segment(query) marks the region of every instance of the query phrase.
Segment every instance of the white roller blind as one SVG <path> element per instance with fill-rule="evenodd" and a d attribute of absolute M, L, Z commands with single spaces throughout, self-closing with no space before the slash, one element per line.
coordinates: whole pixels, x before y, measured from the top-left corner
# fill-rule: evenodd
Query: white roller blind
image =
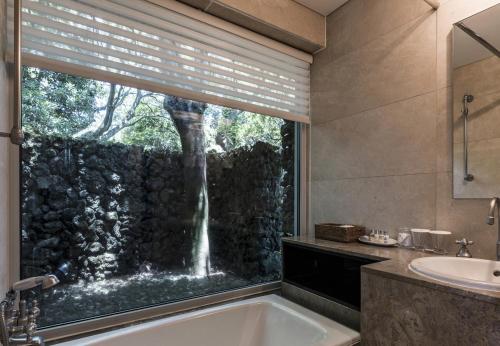
<path fill-rule="evenodd" d="M 237 35 L 196 20 L 144 0 L 23 0 L 23 28 L 22 43 L 23 63 L 52 68 L 65 72 L 88 75 L 105 80 L 112 79 L 166 93 L 197 100 L 305 122 L 309 122 L 309 63 L 248 40 Z M 9 10 L 9 22 L 13 20 L 12 1 Z"/>

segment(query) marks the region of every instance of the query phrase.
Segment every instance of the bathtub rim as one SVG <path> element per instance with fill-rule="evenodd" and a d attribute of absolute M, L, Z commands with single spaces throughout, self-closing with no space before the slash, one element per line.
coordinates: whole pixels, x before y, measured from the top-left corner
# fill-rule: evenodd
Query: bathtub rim
<path fill-rule="evenodd" d="M 259 284 L 233 290 L 225 291 L 205 296 L 201 296 L 165 304 L 127 311 L 123 312 L 70 323 L 42 329 L 37 333 L 42 336 L 51 345 L 106 332 L 121 328 L 169 317 L 179 314 L 228 303 L 231 302 L 269 294 L 280 291 L 281 285 L 281 281 L 274 281 L 267 283 Z"/>
<path fill-rule="evenodd" d="M 146 329 L 151 328 L 156 328 L 163 325 L 173 325 L 201 317 L 209 316 L 213 314 L 222 313 L 226 311 L 237 310 L 243 307 L 253 305 L 269 305 L 284 312 L 298 317 L 311 325 L 311 327 L 321 330 L 329 336 L 328 340 L 323 340 L 320 345 L 329 345 L 333 341 L 338 343 L 340 340 L 330 339 L 339 337 L 337 333 L 342 333 L 344 338 L 350 338 L 350 340 L 342 340 L 342 345 L 359 345 L 361 335 L 359 332 L 336 321 L 328 318 L 304 307 L 277 294 L 271 293 L 228 302 L 198 310 L 194 310 L 146 322 L 104 332 L 93 335 L 73 339 L 68 341 L 77 341 L 98 343 L 103 341 L 110 337 L 118 337 L 139 331 L 141 331 L 143 324 Z"/>

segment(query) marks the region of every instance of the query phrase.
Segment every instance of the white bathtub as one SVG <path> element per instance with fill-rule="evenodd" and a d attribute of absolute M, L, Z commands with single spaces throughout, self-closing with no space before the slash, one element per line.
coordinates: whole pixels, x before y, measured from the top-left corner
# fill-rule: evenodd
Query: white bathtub
<path fill-rule="evenodd" d="M 276 295 L 267 295 L 165 318 L 96 335 L 58 344 L 60 346 L 79 345 L 98 346 L 337 346 L 352 345 L 358 343 L 360 339 L 359 333 Z"/>

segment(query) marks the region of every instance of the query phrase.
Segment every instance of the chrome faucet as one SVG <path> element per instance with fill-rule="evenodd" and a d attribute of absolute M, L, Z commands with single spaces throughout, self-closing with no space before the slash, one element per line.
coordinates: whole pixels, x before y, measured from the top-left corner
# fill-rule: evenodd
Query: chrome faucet
<path fill-rule="evenodd" d="M 490 203 L 490 208 L 488 217 L 486 223 L 489 225 L 493 225 L 495 221 L 495 214 L 494 216 L 495 208 L 497 211 L 497 216 L 498 234 L 497 238 L 496 247 L 497 261 L 500 261 L 500 198 L 496 197 L 493 197 Z"/>
<path fill-rule="evenodd" d="M 43 338 L 35 335 L 37 328 L 37 319 L 40 314 L 40 310 L 36 299 L 29 302 L 23 299 L 18 301 L 18 297 L 21 291 L 28 290 L 39 286 L 43 289 L 49 288 L 59 283 L 58 276 L 50 274 L 51 275 L 40 276 L 28 278 L 14 283 L 11 289 L 6 295 L 5 299 L 0 302 L 0 341 L 3 346 L 24 345 L 37 345 L 41 346 L 45 345 Z"/>
<path fill-rule="evenodd" d="M 460 247 L 457 253 L 456 252 L 456 257 L 472 258 L 472 254 L 470 252 L 467 247 L 468 245 L 472 245 L 475 243 L 472 241 L 468 240 L 465 238 L 464 238 L 460 240 L 456 240 L 455 243 L 460 245 Z"/>

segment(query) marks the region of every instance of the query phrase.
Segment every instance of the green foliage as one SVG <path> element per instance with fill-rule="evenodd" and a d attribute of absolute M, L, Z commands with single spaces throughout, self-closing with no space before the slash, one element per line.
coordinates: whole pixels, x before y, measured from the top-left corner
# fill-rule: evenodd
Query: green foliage
<path fill-rule="evenodd" d="M 70 136 L 87 127 L 93 122 L 96 110 L 95 105 L 96 98 L 102 90 L 99 82 L 81 77 L 30 67 L 23 67 L 22 105 L 23 109 L 23 124 L 25 131 L 35 134 L 57 135 L 65 137 Z"/>
<path fill-rule="evenodd" d="M 230 151 L 243 146 L 252 146 L 259 141 L 266 142 L 281 148 L 281 135 L 280 130 L 284 123 L 282 119 L 254 113 L 241 111 L 217 106 L 210 106 L 208 112 L 205 113 L 207 125 L 212 129 L 207 130 L 212 136 L 208 136 L 208 147 L 213 150 L 217 150 L 219 148 L 224 151 Z"/>
<path fill-rule="evenodd" d="M 54 135 L 64 137 L 76 137 L 91 133 L 101 125 L 110 93 L 110 84 L 81 77 L 30 67 L 23 67 L 23 126 L 25 131 L 38 135 Z M 163 107 L 163 95 L 143 92 L 140 102 L 135 102 L 138 91 L 132 88 L 123 88 L 122 92 L 116 99 L 111 126 L 99 139 L 103 141 L 111 141 L 134 145 L 139 145 L 149 148 L 162 148 L 174 151 L 181 151 L 180 137 L 168 113 Z M 209 104 L 204 114 L 206 145 L 208 150 L 221 152 L 234 150 L 239 147 L 254 145 L 258 141 L 266 142 L 281 148 L 281 139 L 280 130 L 285 122 L 281 119 Z"/>
<path fill-rule="evenodd" d="M 160 148 L 167 149 L 171 151 L 181 151 L 181 144 L 179 135 L 169 115 L 164 111 L 159 103 L 149 98 L 142 101 L 136 110 L 136 119 L 130 126 L 123 130 L 123 135 L 120 141 L 126 144 L 137 145 L 141 145 L 147 148 Z"/>

